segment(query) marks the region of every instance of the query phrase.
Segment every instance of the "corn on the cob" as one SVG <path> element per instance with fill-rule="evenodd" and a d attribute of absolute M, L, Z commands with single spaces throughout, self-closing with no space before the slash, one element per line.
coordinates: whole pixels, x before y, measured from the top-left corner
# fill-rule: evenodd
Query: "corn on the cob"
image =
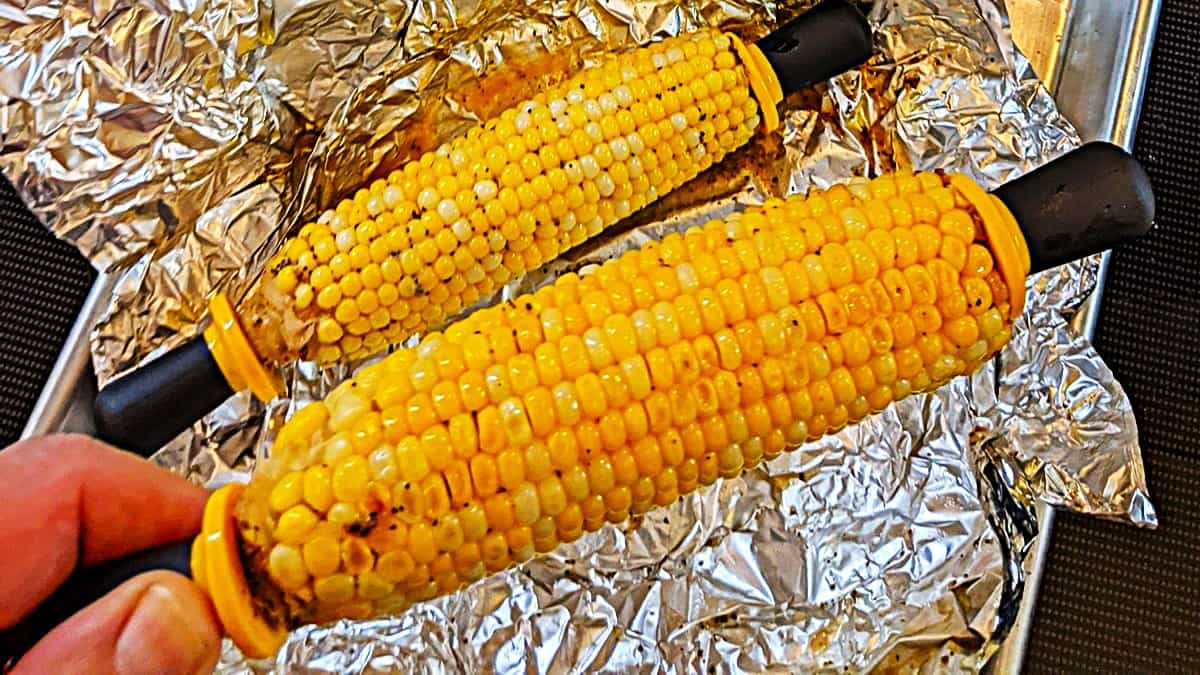
<path fill-rule="evenodd" d="M 977 209 L 996 208 L 982 191 L 968 196 L 958 182 L 933 174 L 887 176 L 765 204 L 631 251 L 583 276 L 568 275 L 528 296 L 477 313 L 365 369 L 321 401 L 306 406 L 279 430 L 270 460 L 261 464 L 237 507 L 254 586 L 271 588 L 285 625 L 392 612 L 444 593 L 612 522 L 619 522 L 776 456 L 786 448 L 834 431 L 913 392 L 927 391 L 976 367 L 1007 342 L 1029 261 L 998 267 L 992 253 L 1020 239 L 997 241 Z"/>
<path fill-rule="evenodd" d="M 370 354 L 441 322 L 521 272 L 537 267 L 692 178 L 750 139 L 760 121 L 760 109 L 739 53 L 747 53 L 735 38 L 713 30 L 671 38 L 613 57 L 456 138 L 364 188 L 300 229 L 271 264 L 268 293 L 278 293 L 274 312 L 288 317 L 268 317 L 268 326 L 299 325 L 305 328 L 285 340 L 292 353 L 260 353 L 269 360 L 285 361 L 297 355 L 325 363 Z"/>

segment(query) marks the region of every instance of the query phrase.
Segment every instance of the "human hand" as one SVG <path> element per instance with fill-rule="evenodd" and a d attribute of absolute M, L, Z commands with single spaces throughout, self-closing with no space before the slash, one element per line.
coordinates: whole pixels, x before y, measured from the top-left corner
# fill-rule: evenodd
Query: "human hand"
<path fill-rule="evenodd" d="M 88 566 L 194 536 L 199 529 L 207 492 L 131 454 L 120 452 L 87 437 L 59 435 L 26 440 L 0 452 L 0 605 L 0 630 L 13 626 L 45 599 L 81 565 Z M 162 571 L 145 573 L 128 581 L 59 625 L 24 655 L 13 670 L 14 675 L 50 673 L 188 674 L 212 672 L 219 653 L 221 635 L 210 601 L 196 585 L 182 575 Z"/>

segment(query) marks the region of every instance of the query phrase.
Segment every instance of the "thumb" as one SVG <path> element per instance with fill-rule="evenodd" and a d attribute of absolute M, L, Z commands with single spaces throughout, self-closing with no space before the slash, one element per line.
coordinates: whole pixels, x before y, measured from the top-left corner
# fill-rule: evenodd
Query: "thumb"
<path fill-rule="evenodd" d="M 156 571 L 143 574 L 131 579 L 55 628 L 21 659 L 13 671 L 14 675 L 29 675 L 37 673 L 85 673 L 124 675 L 146 674 L 191 675 L 212 672 L 218 657 L 221 639 L 214 612 L 206 596 L 189 579 L 171 572 Z"/>

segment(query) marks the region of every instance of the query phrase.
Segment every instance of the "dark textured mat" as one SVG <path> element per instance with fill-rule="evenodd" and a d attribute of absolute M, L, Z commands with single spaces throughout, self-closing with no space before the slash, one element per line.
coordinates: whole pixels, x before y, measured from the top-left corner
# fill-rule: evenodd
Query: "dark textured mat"
<path fill-rule="evenodd" d="M 1200 595 L 1195 576 L 1200 566 L 1200 520 L 1195 513 L 1200 497 L 1200 460 L 1144 449 L 1151 494 L 1160 518 L 1159 528 L 1153 532 L 1134 530 L 1132 526 L 1063 513 L 1057 516 L 1047 569 L 1042 582 L 1032 634 L 1027 653 L 1026 670 L 1031 673 L 1089 672 L 1094 673 L 1200 673 L 1200 642 L 1194 638 L 1200 623 Z"/>
<path fill-rule="evenodd" d="M 1135 150 L 1154 182 L 1157 202 L 1157 227 L 1149 237 L 1114 254 L 1102 305 L 1096 346 L 1130 395 L 1136 411 L 1151 496 L 1160 517 L 1160 529 L 1151 532 L 1070 515 L 1058 518 L 1026 663 L 1029 673 L 1081 672 L 1200 673 L 1200 587 L 1195 576 L 1200 570 L 1200 379 L 1200 187 L 1200 107 L 1200 2 L 1164 1 Z"/>
<path fill-rule="evenodd" d="M 8 181 L 0 177 L 0 447 L 14 441 L 20 434 L 42 389 L 95 276 L 93 269 L 75 248 L 56 239 L 20 202 Z"/>

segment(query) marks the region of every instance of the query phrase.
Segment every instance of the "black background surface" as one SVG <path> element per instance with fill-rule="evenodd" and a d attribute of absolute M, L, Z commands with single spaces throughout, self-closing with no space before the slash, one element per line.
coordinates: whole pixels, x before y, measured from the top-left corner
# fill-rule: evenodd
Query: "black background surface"
<path fill-rule="evenodd" d="M 1025 668 L 1032 673 L 1087 672 L 1200 673 L 1200 601 L 1200 519 L 1194 511 L 1200 503 L 1200 183 L 1200 4 L 1193 0 L 1164 1 L 1135 150 L 1154 182 L 1158 208 L 1156 229 L 1149 237 L 1114 254 L 1100 316 L 1096 345 L 1130 395 L 1136 411 L 1152 499 L 1158 510 L 1161 525 L 1155 532 L 1068 514 L 1058 516 Z M 94 272 L 73 248 L 54 239 L 20 204 L 8 183 L 0 179 L 0 444 L 14 441 L 23 427 L 94 278 Z"/>

